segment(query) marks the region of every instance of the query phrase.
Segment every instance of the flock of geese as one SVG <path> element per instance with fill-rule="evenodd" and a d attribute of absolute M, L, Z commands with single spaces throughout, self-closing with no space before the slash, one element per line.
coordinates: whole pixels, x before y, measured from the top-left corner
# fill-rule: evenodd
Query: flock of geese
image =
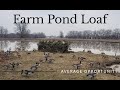
<path fill-rule="evenodd" d="M 55 60 L 51 58 L 50 57 L 50 53 L 48 52 L 44 52 L 44 59 L 40 60 L 34 64 L 28 69 L 26 70 L 27 69 L 23 70 L 20 71 L 22 76 L 29 76 L 35 73 L 41 65 L 41 63 L 42 63 L 46 62 L 50 64 L 54 62 Z M 72 59 L 75 59 L 77 57 L 79 62 L 79 63 L 74 64 L 72 65 L 74 69 L 81 69 L 82 65 L 82 61 L 83 62 L 87 59 L 84 57 L 78 57 L 76 55 L 72 55 Z M 6 65 L 1 66 L 5 69 L 3 70 L 14 70 L 20 66 L 21 64 L 22 66 L 22 63 L 14 62 L 12 63 L 10 63 Z M 95 73 L 88 73 L 86 76 L 88 79 L 93 80 L 97 74 Z M 97 63 L 92 62 L 89 62 L 90 67 L 91 67 L 95 66 L 93 65 Z M 10 50 L 9 50 L 5 52 L 8 56 L 10 54 Z M 100 64 L 98 61 L 97 66 L 100 66 Z M 106 55 L 103 55 L 103 58 L 106 58 Z M 63 58 L 62 54 L 60 57 L 61 58 Z"/>
<path fill-rule="evenodd" d="M 82 61 L 83 62 L 87 59 L 84 57 L 78 57 L 78 59 L 79 63 L 71 65 L 76 69 L 81 69 L 82 65 Z M 97 74 L 98 73 L 90 72 L 88 73 L 87 73 L 86 77 L 90 80 L 94 80 Z M 90 67 L 92 68 L 94 66 L 94 62 L 89 62 Z M 72 54 L 72 58 L 75 58 L 77 56 L 73 55 Z M 99 64 L 100 64 L 100 63 L 99 62 Z"/>
<path fill-rule="evenodd" d="M 21 75 L 24 76 L 29 76 L 33 74 L 37 71 L 41 64 L 42 63 L 46 62 L 50 64 L 54 62 L 55 60 L 50 58 L 49 59 L 50 55 L 48 52 L 44 52 L 44 59 L 42 60 L 40 60 L 30 67 L 30 69 L 26 70 L 21 70 Z M 6 70 L 13 70 L 13 71 L 21 65 L 23 64 L 18 62 L 17 62 L 13 62 L 2 66 L 3 69 Z"/>

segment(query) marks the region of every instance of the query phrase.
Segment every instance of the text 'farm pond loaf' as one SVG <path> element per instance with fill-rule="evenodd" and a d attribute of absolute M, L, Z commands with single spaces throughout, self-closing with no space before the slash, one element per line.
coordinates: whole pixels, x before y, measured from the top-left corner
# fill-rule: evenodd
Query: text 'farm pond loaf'
<path fill-rule="evenodd" d="M 96 16 L 98 17 L 93 16 L 86 18 L 87 15 L 83 14 L 80 15 L 74 14 L 71 16 L 63 16 L 65 17 L 59 16 L 57 14 L 57 16 L 53 14 L 49 14 L 47 15 L 47 19 L 43 19 L 46 17 L 26 17 L 22 16 L 19 14 L 14 14 L 14 24 L 17 24 L 19 22 L 23 24 L 79 24 L 77 23 L 84 24 L 96 24 L 94 23 L 99 24 L 107 24 L 107 19 L 109 14 L 105 14 L 102 16 Z"/>

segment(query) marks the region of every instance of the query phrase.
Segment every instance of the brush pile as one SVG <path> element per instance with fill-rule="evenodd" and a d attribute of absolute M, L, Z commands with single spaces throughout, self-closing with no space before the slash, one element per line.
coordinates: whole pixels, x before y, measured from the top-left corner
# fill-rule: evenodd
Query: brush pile
<path fill-rule="evenodd" d="M 67 53 L 69 48 L 69 43 L 65 41 L 40 41 L 38 44 L 38 49 L 39 51 L 48 52 L 56 52 L 63 53 Z"/>

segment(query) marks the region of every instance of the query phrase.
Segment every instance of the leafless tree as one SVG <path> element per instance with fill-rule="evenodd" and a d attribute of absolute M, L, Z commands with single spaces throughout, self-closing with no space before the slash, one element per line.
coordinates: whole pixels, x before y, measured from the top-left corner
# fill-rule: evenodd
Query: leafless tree
<path fill-rule="evenodd" d="M 62 31 L 60 31 L 60 36 L 58 37 L 63 38 L 64 38 L 64 35 Z"/>
<path fill-rule="evenodd" d="M 0 26 L 0 37 L 3 38 L 7 37 L 8 31 L 7 29 L 2 26 Z"/>
<path fill-rule="evenodd" d="M 15 30 L 16 34 L 18 34 L 20 38 L 25 38 L 29 37 L 30 31 L 28 28 L 27 30 L 28 24 L 24 24 L 18 23 L 14 25 L 16 26 Z"/>

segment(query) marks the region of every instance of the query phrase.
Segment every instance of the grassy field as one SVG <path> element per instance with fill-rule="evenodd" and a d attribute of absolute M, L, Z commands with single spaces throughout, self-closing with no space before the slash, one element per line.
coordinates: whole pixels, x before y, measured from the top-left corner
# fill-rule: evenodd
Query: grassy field
<path fill-rule="evenodd" d="M 115 57 L 114 56 L 100 55 L 90 53 L 86 52 L 70 53 L 63 53 L 65 54 L 59 53 L 50 53 L 50 58 L 54 59 L 55 61 L 53 63 L 43 62 L 41 62 L 39 67 L 38 66 L 38 70 L 35 73 L 31 75 L 26 77 L 21 75 L 21 70 L 29 69 L 29 68 L 37 62 L 40 62 L 40 60 L 42 60 L 44 61 L 44 54 L 45 53 L 36 51 L 34 52 L 29 52 L 29 55 L 27 51 L 23 51 L 18 53 L 21 55 L 21 58 L 18 58 L 14 53 L 14 57 L 12 59 L 8 60 L 7 60 L 0 62 L 0 80 L 90 80 L 86 75 L 86 73 L 61 73 L 62 70 L 75 70 L 75 68 L 71 65 L 79 63 L 78 57 L 82 57 L 87 58 L 83 61 L 82 62 L 82 66 L 81 64 L 80 70 L 85 70 L 92 69 L 89 64 L 91 62 L 97 63 L 98 61 L 101 65 L 100 68 L 102 68 L 104 63 L 114 62 L 115 61 Z M 99 75 L 98 73 L 94 79 L 95 80 L 120 80 L 120 79 L 119 75 L 115 75 L 109 74 L 100 73 Z M 22 64 L 19 67 L 14 70 L 3 70 L 2 65 L 3 65 L 14 62 L 19 62 Z M 118 59 L 117 61 L 119 62 L 120 60 Z M 93 67 L 96 69 L 97 69 L 97 67 Z"/>

